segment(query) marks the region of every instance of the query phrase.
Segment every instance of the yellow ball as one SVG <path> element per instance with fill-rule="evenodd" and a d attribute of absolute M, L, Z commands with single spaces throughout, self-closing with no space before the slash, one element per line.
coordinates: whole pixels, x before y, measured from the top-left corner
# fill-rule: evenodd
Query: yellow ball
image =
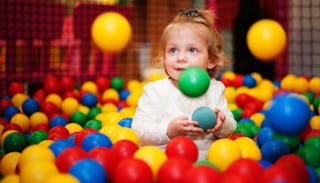
<path fill-rule="evenodd" d="M 55 159 L 55 157 L 53 153 L 49 148 L 42 145 L 31 145 L 27 147 L 22 151 L 19 163 L 19 166 L 20 170 L 24 169 L 26 165 L 32 162 L 47 162 L 54 163 Z"/>
<path fill-rule="evenodd" d="M 81 87 L 81 90 L 87 92 L 94 93 L 92 94 L 97 94 L 98 92 L 98 88 L 95 82 L 91 81 L 87 81 L 83 83 Z"/>
<path fill-rule="evenodd" d="M 222 74 L 222 78 L 229 79 L 230 80 L 234 80 L 236 77 L 236 73 L 235 73 L 231 71 L 227 71 Z"/>
<path fill-rule="evenodd" d="M 162 164 L 168 159 L 166 154 L 159 148 L 155 146 L 143 146 L 134 153 L 134 158 L 140 159 L 146 162 L 152 170 L 154 179 L 155 181 L 158 172 Z"/>
<path fill-rule="evenodd" d="M 80 124 L 76 123 L 67 123 L 69 124 L 65 125 L 65 127 L 68 131 L 70 135 L 71 134 L 82 131 L 83 129 L 83 128 Z"/>
<path fill-rule="evenodd" d="M 302 77 L 297 77 L 294 82 L 294 85 L 292 86 L 292 90 L 297 93 L 302 94 L 308 91 L 309 89 L 308 84 L 309 86 L 309 82 L 306 78 Z"/>
<path fill-rule="evenodd" d="M 208 150 L 207 159 L 211 162 L 218 166 L 218 168 L 222 171 L 226 170 L 231 163 L 238 159 L 242 156 L 240 147 L 237 144 L 237 143 L 230 139 L 224 138 L 226 139 L 219 139 L 213 142 L 210 146 Z"/>
<path fill-rule="evenodd" d="M 312 129 L 319 130 L 320 130 L 320 116 L 314 115 L 316 116 L 314 116 L 311 118 L 309 123 Z"/>
<path fill-rule="evenodd" d="M 15 124 L 19 126 L 20 126 L 24 133 L 25 133 L 29 130 L 30 126 L 30 122 L 29 118 L 26 114 L 22 113 L 18 113 L 16 114 L 10 119 L 10 123 Z"/>
<path fill-rule="evenodd" d="M 141 88 L 142 86 L 141 82 L 137 80 L 129 80 L 127 85 L 127 89 L 131 92 L 132 92 L 136 90 Z"/>
<path fill-rule="evenodd" d="M 314 77 L 310 79 L 309 83 L 309 87 L 310 91 L 316 93 L 320 92 L 320 77 Z"/>
<path fill-rule="evenodd" d="M 42 161 L 34 161 L 29 163 L 24 167 L 24 168 L 20 170 L 20 177 L 21 183 L 42 183 L 47 179 L 52 176 L 59 174 L 59 171 L 54 162 Z"/>
<path fill-rule="evenodd" d="M 111 138 L 113 144 L 121 140 L 128 140 L 133 142 L 138 145 L 139 145 L 139 138 L 138 136 L 133 129 L 125 127 L 120 127 L 122 128 L 119 128 L 111 134 L 110 138 Z"/>
<path fill-rule="evenodd" d="M 1 183 L 20 183 L 20 176 L 15 174 L 11 174 L 6 176 L 5 176 L 1 179 Z"/>
<path fill-rule="evenodd" d="M 137 107 L 139 99 L 141 95 L 139 94 L 132 93 L 127 97 L 126 102 L 130 107 L 135 107 L 133 108 Z"/>
<path fill-rule="evenodd" d="M 273 20 L 269 19 L 263 19 L 256 22 L 250 27 L 248 32 L 247 35 L 247 44 L 249 49 L 254 56 L 263 61 L 271 61 L 281 54 L 283 51 L 286 45 L 287 40 L 286 33 L 281 25 L 277 22 Z"/>
<path fill-rule="evenodd" d="M 37 112 L 33 113 L 30 117 L 30 121 L 31 127 L 34 127 L 40 124 L 48 124 L 49 120 L 46 114 L 42 112 Z"/>
<path fill-rule="evenodd" d="M 103 13 L 97 16 L 94 21 L 91 28 L 91 33 L 92 39 L 96 46 L 103 51 L 106 52 L 114 53 L 122 51 L 127 45 L 130 41 L 132 32 L 130 23 L 128 21 L 124 16 L 116 12 L 106 12 L 108 13 Z"/>
<path fill-rule="evenodd" d="M 125 118 L 133 118 L 135 113 L 135 109 L 137 108 L 131 107 L 125 107 L 121 109 L 120 112 Z"/>
<path fill-rule="evenodd" d="M 50 177 L 43 182 L 45 183 L 80 183 L 80 181 L 76 178 L 70 174 L 66 174 L 62 173 L 63 174 L 57 174 Z"/>
<path fill-rule="evenodd" d="M 61 105 L 61 109 L 63 113 L 70 116 L 71 115 L 78 110 L 80 105 L 78 101 L 75 98 L 69 97 L 63 100 Z"/>
<path fill-rule="evenodd" d="M 111 99 L 117 101 L 121 100 L 120 99 L 120 98 L 119 94 L 117 90 L 112 88 L 108 88 L 110 89 L 105 90 L 102 95 L 102 99 L 103 101 Z"/>
<path fill-rule="evenodd" d="M 14 95 L 11 100 L 14 106 L 19 107 L 17 108 L 21 108 L 24 101 L 29 98 L 29 96 L 25 94 L 21 93 L 18 93 Z"/>
<path fill-rule="evenodd" d="M 247 158 L 259 161 L 262 157 L 262 154 L 258 146 L 257 145 L 251 138 L 247 137 L 240 137 L 235 140 L 235 141 L 240 148 L 241 152 L 242 158 Z"/>
<path fill-rule="evenodd" d="M 123 127 L 119 126 L 121 125 L 115 124 L 109 124 L 105 125 L 101 128 L 99 132 L 102 133 L 110 138 L 111 138 L 114 132 Z"/>
<path fill-rule="evenodd" d="M 293 87 L 294 83 L 295 79 L 296 81 L 296 76 L 292 74 L 289 74 L 287 75 L 282 79 L 280 83 L 280 87 L 285 90 L 291 91 Z"/>
<path fill-rule="evenodd" d="M 225 92 L 226 98 L 228 102 L 230 102 L 234 101 L 236 94 L 236 88 L 234 87 L 229 87 L 231 86 L 227 87 L 226 86 Z"/>
<path fill-rule="evenodd" d="M 251 114 L 250 118 L 255 124 L 256 125 L 259 127 L 261 127 L 262 123 L 265 118 L 265 115 L 261 113 L 256 113 L 252 115 Z"/>
<path fill-rule="evenodd" d="M 40 145 L 48 148 L 54 141 L 52 140 L 47 139 L 42 141 L 38 144 Z"/>
<path fill-rule="evenodd" d="M 104 126 L 108 124 L 118 124 L 119 121 L 124 118 L 122 114 L 118 112 L 109 112 L 111 113 L 107 113 L 102 120 L 102 126 Z"/>
<path fill-rule="evenodd" d="M 117 112 L 118 110 L 117 106 L 115 104 L 111 103 L 105 103 L 107 104 L 103 104 L 101 108 L 102 112 L 102 113 Z"/>
<path fill-rule="evenodd" d="M 57 106 L 58 108 L 59 110 L 62 102 L 62 100 L 61 96 L 57 95 L 59 94 L 52 93 L 48 95 L 45 99 L 45 101 L 50 102 L 51 102 Z"/>
<path fill-rule="evenodd" d="M 15 174 L 15 171 L 20 159 L 21 153 L 19 152 L 11 152 L 9 153 L 4 155 L 2 159 L 1 158 L 0 166 L 0 170 L 3 176 L 5 176 L 11 174 Z"/>

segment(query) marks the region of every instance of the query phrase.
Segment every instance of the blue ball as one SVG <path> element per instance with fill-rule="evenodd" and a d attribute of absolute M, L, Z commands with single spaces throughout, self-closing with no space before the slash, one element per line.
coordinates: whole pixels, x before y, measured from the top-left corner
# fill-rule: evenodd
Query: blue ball
<path fill-rule="evenodd" d="M 245 86 L 249 88 L 255 87 L 257 83 L 255 78 L 251 75 L 250 74 L 246 74 L 243 79 L 243 83 L 242 81 L 243 86 Z"/>
<path fill-rule="evenodd" d="M 197 108 L 193 113 L 191 118 L 193 121 L 197 121 L 199 123 L 199 127 L 205 130 L 209 129 L 214 127 L 216 123 L 216 115 L 214 111 L 210 108 L 205 106 L 204 106 Z"/>
<path fill-rule="evenodd" d="M 40 111 L 40 105 L 38 101 L 32 98 L 29 98 L 25 100 L 22 105 L 22 110 L 25 114 L 29 116 L 33 114 L 35 112 Z"/>
<path fill-rule="evenodd" d="M 261 146 L 265 143 L 272 139 L 272 137 L 274 133 L 273 129 L 269 127 L 265 127 L 261 128 L 258 134 L 257 139 L 259 146 Z"/>
<path fill-rule="evenodd" d="M 290 153 L 290 149 L 289 148 L 283 141 L 279 140 L 269 140 L 269 141 L 263 144 L 260 150 L 261 150 L 262 155 L 262 159 L 267 160 L 273 163 L 280 157 L 286 154 Z"/>
<path fill-rule="evenodd" d="M 3 118 L 7 120 L 7 121 L 11 121 L 10 120 L 15 114 L 20 112 L 19 108 L 15 106 L 10 106 L 6 107 L 4 111 Z"/>
<path fill-rule="evenodd" d="M 73 141 L 71 141 L 66 139 L 60 139 L 62 140 L 58 140 L 54 141 L 51 145 L 50 143 L 49 149 L 54 153 L 55 157 L 58 157 L 61 152 L 67 148 L 75 146 L 75 144 L 71 142 Z"/>
<path fill-rule="evenodd" d="M 88 135 L 83 139 L 82 146 L 83 149 L 88 152 L 94 148 L 99 147 L 105 147 L 110 148 L 112 147 L 112 143 L 108 136 L 107 136 L 103 134 L 98 132 L 95 132 Z"/>
<path fill-rule="evenodd" d="M 101 165 L 96 161 L 92 159 L 81 159 L 72 165 L 69 171 L 70 174 L 74 176 L 82 183 L 103 183 L 107 182 L 107 174 L 104 169 L 102 165 Z"/>
<path fill-rule="evenodd" d="M 66 118 L 62 116 L 56 116 L 52 118 L 51 117 L 50 124 L 49 122 L 50 128 L 51 128 L 55 126 L 65 126 L 68 122 Z"/>
<path fill-rule="evenodd" d="M 267 119 L 269 122 L 271 127 L 277 132 L 281 134 L 288 135 L 297 135 L 301 133 L 305 129 L 308 124 L 311 117 L 311 111 L 308 104 L 299 96 L 291 93 L 292 94 L 285 94 L 277 96 L 271 103 L 271 104 L 266 115 Z"/>
<path fill-rule="evenodd" d="M 126 98 L 130 95 L 130 91 L 125 89 L 122 89 L 119 93 L 120 100 L 123 100 L 121 101 L 126 100 Z"/>
<path fill-rule="evenodd" d="M 118 123 L 118 125 L 123 126 L 121 127 L 126 127 L 131 128 L 132 120 L 132 118 L 125 118 L 121 119 Z"/>
<path fill-rule="evenodd" d="M 97 96 L 91 93 L 87 93 L 83 95 L 81 100 L 82 104 L 90 108 L 93 107 L 95 107 L 97 105 L 98 101 Z"/>

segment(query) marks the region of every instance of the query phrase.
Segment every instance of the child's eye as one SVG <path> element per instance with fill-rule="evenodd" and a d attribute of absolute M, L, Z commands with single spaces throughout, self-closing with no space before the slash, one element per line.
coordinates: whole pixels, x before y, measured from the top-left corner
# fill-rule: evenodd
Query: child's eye
<path fill-rule="evenodd" d="M 177 49 L 175 48 L 170 48 L 169 51 L 171 53 L 176 53 L 177 51 Z"/>
<path fill-rule="evenodd" d="M 189 52 L 194 53 L 198 52 L 197 51 L 197 49 L 195 48 L 191 48 L 190 47 Z"/>

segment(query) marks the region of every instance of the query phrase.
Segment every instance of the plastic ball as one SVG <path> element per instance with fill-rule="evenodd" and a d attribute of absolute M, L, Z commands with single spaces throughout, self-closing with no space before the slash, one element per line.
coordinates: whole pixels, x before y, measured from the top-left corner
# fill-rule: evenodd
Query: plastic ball
<path fill-rule="evenodd" d="M 20 112 L 19 108 L 15 106 L 7 106 L 9 107 L 5 108 L 4 112 L 3 117 L 9 121 L 11 120 L 12 116 L 13 116 L 18 113 Z"/>
<path fill-rule="evenodd" d="M 31 162 L 40 161 L 44 162 L 45 161 L 52 162 L 52 164 L 55 160 L 55 157 L 53 153 L 49 148 L 39 145 L 29 145 L 22 151 L 19 163 L 19 167 L 21 171 L 22 168 L 23 170 L 25 166 Z"/>
<path fill-rule="evenodd" d="M 137 107 L 140 96 L 141 96 L 140 93 L 131 93 L 126 99 L 127 104 L 131 107 L 135 107 L 133 108 Z"/>
<path fill-rule="evenodd" d="M 18 183 L 22 182 L 20 180 L 20 176 L 16 174 L 11 174 L 6 176 L 5 176 L 1 179 L 1 183 Z"/>
<path fill-rule="evenodd" d="M 131 128 L 132 120 L 132 118 L 125 118 L 121 119 L 118 123 L 120 126 L 124 127 Z"/>
<path fill-rule="evenodd" d="M 234 142 L 236 142 L 239 147 L 241 151 L 241 156 L 242 158 L 246 158 L 258 161 L 259 160 L 261 160 L 262 156 L 262 154 L 259 148 L 255 142 L 255 141 L 248 137 L 240 137 L 234 140 Z"/>
<path fill-rule="evenodd" d="M 38 130 L 33 132 L 32 132 L 29 137 L 28 140 L 29 144 L 37 144 L 44 140 L 46 140 L 48 136 L 48 133 L 42 130 Z"/>
<path fill-rule="evenodd" d="M 309 85 L 309 89 L 311 92 L 318 93 L 320 92 L 320 77 L 314 77 L 312 78 L 311 78 L 308 85 Z"/>
<path fill-rule="evenodd" d="M 124 86 L 124 82 L 123 78 L 119 77 L 113 77 L 110 82 L 110 87 L 117 90 L 117 91 L 121 91 L 122 90 Z"/>
<path fill-rule="evenodd" d="M 280 96 L 274 99 L 267 113 L 267 118 L 270 123 L 271 127 L 276 131 L 282 134 L 289 135 L 296 135 L 303 131 L 306 127 L 308 123 L 311 116 L 310 110 L 308 105 L 302 98 L 297 95 L 293 94 L 285 94 L 282 96 Z"/>
<path fill-rule="evenodd" d="M 129 140 L 120 140 L 113 144 L 112 148 L 112 152 L 115 154 L 116 158 L 119 162 L 124 159 L 127 158 L 133 157 L 134 153 L 139 149 L 139 146 L 135 143 Z"/>
<path fill-rule="evenodd" d="M 113 88 L 108 88 L 110 89 L 105 90 L 102 95 L 102 101 L 110 100 L 111 99 L 117 102 L 118 100 L 119 102 L 120 98 L 119 94 L 117 90 Z"/>
<path fill-rule="evenodd" d="M 278 165 L 271 165 L 264 170 L 260 178 L 259 182 L 263 183 L 280 182 L 287 182 L 298 183 L 298 181 L 296 179 L 295 175 L 293 175 L 291 171 L 286 168 L 282 166 Z"/>
<path fill-rule="evenodd" d="M 102 122 L 100 120 L 92 119 L 88 121 L 87 122 L 84 126 L 84 128 L 92 128 L 98 130 L 100 130 L 102 127 Z"/>
<path fill-rule="evenodd" d="M 129 42 L 131 38 L 132 33 L 131 26 L 127 19 L 122 15 L 116 12 L 110 12 L 104 13 L 97 16 L 94 20 L 91 29 L 91 35 L 92 39 L 97 47 L 103 51 L 113 53 L 122 51 L 127 45 Z"/>
<path fill-rule="evenodd" d="M 204 106 L 197 108 L 192 114 L 191 119 L 198 122 L 198 127 L 199 127 L 205 130 L 210 129 L 214 127 L 216 123 L 216 116 L 215 112 L 211 108 Z"/>
<path fill-rule="evenodd" d="M 71 77 L 67 76 L 63 76 L 60 80 L 60 83 L 59 81 L 61 89 L 63 92 L 68 91 L 73 91 L 75 86 L 75 82 Z"/>
<path fill-rule="evenodd" d="M 159 169 L 164 162 L 167 161 L 167 155 L 159 148 L 155 146 L 143 146 L 136 151 L 133 157 L 138 159 L 142 160 L 148 164 L 152 171 L 153 177 L 154 181 L 155 180 L 158 173 Z"/>
<path fill-rule="evenodd" d="M 118 124 L 121 119 L 123 119 L 123 117 L 121 113 L 117 112 L 110 112 L 106 114 L 102 120 L 102 125 L 104 126 L 108 124 Z"/>
<path fill-rule="evenodd" d="M 319 149 L 309 146 L 305 146 L 307 147 L 302 147 L 300 148 L 296 151 L 297 155 L 301 157 L 307 165 L 313 168 L 319 168 L 320 166 L 320 158 Z"/>
<path fill-rule="evenodd" d="M 139 159 L 131 158 L 127 158 L 118 163 L 114 170 L 114 182 L 121 183 L 146 183 L 153 182 L 153 176 L 152 171 L 149 165 L 144 161 Z"/>
<path fill-rule="evenodd" d="M 93 94 L 97 94 L 98 92 L 98 88 L 95 82 L 91 81 L 85 81 L 81 86 L 80 91 L 85 92 L 91 93 Z"/>
<path fill-rule="evenodd" d="M 36 183 L 42 183 L 48 178 L 59 173 L 58 169 L 57 168 L 53 162 L 43 161 L 35 161 L 28 163 L 24 168 L 20 170 L 20 177 L 21 183 L 25 183 L 29 182 Z"/>
<path fill-rule="evenodd" d="M 15 171 L 20 159 L 21 155 L 21 153 L 19 152 L 10 152 L 6 154 L 1 158 L 0 165 L 0 170 L 2 175 L 4 176 L 12 174 L 15 174 Z"/>
<path fill-rule="evenodd" d="M 97 96 L 91 93 L 87 93 L 83 95 L 81 100 L 82 104 L 89 107 L 90 108 L 96 106 L 98 102 L 98 100 Z"/>
<path fill-rule="evenodd" d="M 50 128 L 54 127 L 55 126 L 65 126 L 68 122 L 66 118 L 62 116 L 54 116 L 56 117 L 52 117 L 49 121 Z"/>
<path fill-rule="evenodd" d="M 97 148 L 93 148 L 89 153 L 89 157 L 94 160 L 98 162 L 104 169 L 108 176 L 108 179 L 111 180 L 113 179 L 113 171 L 118 162 L 118 159 L 116 159 L 116 156 L 110 148 L 104 147 L 95 147 Z"/>
<path fill-rule="evenodd" d="M 289 148 L 283 141 L 279 140 L 270 140 L 268 141 L 262 145 L 260 149 L 262 154 L 262 159 L 263 159 L 267 160 L 271 162 L 275 162 L 278 158 L 286 154 L 290 153 L 290 149 Z"/>
<path fill-rule="evenodd" d="M 14 133 L 10 133 L 4 140 L 4 146 L 3 146 L 6 153 L 15 151 L 16 152 L 21 152 L 28 144 L 28 142 L 26 138 L 23 133 L 17 132 L 12 132 Z"/>
<path fill-rule="evenodd" d="M 73 176 L 69 174 L 61 173 L 51 176 L 44 181 L 44 183 L 80 183 L 80 181 L 76 178 Z"/>
<path fill-rule="evenodd" d="M 80 105 L 79 104 L 79 103 L 75 98 L 69 97 L 65 99 L 64 99 L 61 104 L 61 109 L 64 114 L 69 115 L 73 114 L 74 112 L 78 110 Z"/>
<path fill-rule="evenodd" d="M 58 157 L 59 156 L 61 152 L 70 147 L 72 147 L 76 145 L 69 140 L 63 139 L 60 140 L 57 140 L 52 143 L 49 145 L 49 149 L 54 153 L 55 157 Z"/>
<path fill-rule="evenodd" d="M 254 23 L 249 29 L 247 35 L 247 44 L 249 49 L 254 56 L 263 61 L 269 61 L 274 59 L 282 53 L 285 48 L 287 40 L 286 33 L 281 25 L 277 22 L 273 20 L 269 19 L 263 19 Z"/>
<path fill-rule="evenodd" d="M 48 74 L 45 78 L 43 82 L 43 86 L 45 91 L 50 94 L 51 93 L 60 93 L 60 87 L 61 89 L 58 77 L 54 75 Z"/>
<path fill-rule="evenodd" d="M 70 117 L 70 121 L 76 123 L 77 123 L 82 126 L 84 126 L 87 121 L 87 118 L 85 114 L 79 111 L 77 111 L 73 113 Z"/>
<path fill-rule="evenodd" d="M 192 169 L 193 165 L 193 162 L 185 158 L 181 157 L 171 157 L 173 158 L 169 158 L 166 162 L 163 163 L 158 172 L 157 177 L 157 182 L 162 183 L 169 183 L 182 182 L 183 179 L 185 175 L 188 171 Z"/>
<path fill-rule="evenodd" d="M 126 100 L 129 95 L 130 95 L 130 91 L 125 89 L 123 89 L 119 91 L 120 100 Z"/>
<path fill-rule="evenodd" d="M 12 82 L 9 84 L 8 91 L 9 96 L 13 97 L 15 94 L 20 93 L 24 93 L 24 86 L 22 82 Z"/>
<path fill-rule="evenodd" d="M 204 94 L 207 90 L 210 84 L 210 77 L 208 73 L 203 69 L 199 67 L 192 66 L 183 70 L 178 79 L 178 86 L 181 91 L 181 92 L 190 97 L 198 97 Z"/>
<path fill-rule="evenodd" d="M 290 91 L 292 90 L 294 83 L 295 79 L 296 81 L 296 76 L 292 74 L 289 74 L 287 75 L 283 78 L 282 79 L 280 83 L 281 90 L 282 89 Z"/>
<path fill-rule="evenodd" d="M 97 161 L 90 159 L 83 159 L 81 160 L 80 160 L 71 166 L 69 173 L 75 177 L 82 183 L 93 183 L 91 182 L 100 183 L 105 183 L 107 180 L 107 175 L 102 166 Z"/>
<path fill-rule="evenodd" d="M 307 138 L 304 142 L 303 147 L 312 147 L 316 149 L 320 149 L 320 136 L 314 136 Z"/>
<path fill-rule="evenodd" d="M 243 86 L 249 87 L 247 88 L 252 88 L 256 86 L 257 82 L 255 78 L 251 75 L 247 74 L 248 75 L 245 75 L 243 79 L 243 84 L 242 82 Z"/>
<path fill-rule="evenodd" d="M 240 158 L 241 158 L 241 150 L 237 143 L 230 139 L 218 139 L 211 144 L 208 150 L 207 159 L 211 162 L 218 166 L 219 170 L 223 171 L 231 164 L 236 160 Z"/>
<path fill-rule="evenodd" d="M 10 123 L 13 124 L 15 124 L 21 127 L 21 128 L 24 133 L 28 131 L 30 127 L 30 122 L 29 117 L 22 113 L 18 113 L 16 114 L 10 119 Z"/>
<path fill-rule="evenodd" d="M 105 147 L 110 148 L 112 147 L 112 143 L 110 139 L 110 138 L 103 134 L 98 132 L 94 132 L 89 134 L 85 137 L 84 138 L 81 146 L 84 150 L 88 152 L 94 148 L 99 147 Z"/>
<path fill-rule="evenodd" d="M 35 127 L 40 124 L 48 124 L 49 122 L 48 117 L 42 112 L 37 112 L 33 113 L 30 117 L 30 123 L 32 128 Z"/>
<path fill-rule="evenodd" d="M 23 93 L 17 93 L 19 94 L 15 94 L 12 98 L 11 100 L 13 104 L 14 105 L 19 108 L 21 108 L 23 103 L 29 98 L 29 96 Z"/>
<path fill-rule="evenodd" d="M 89 158 L 88 153 L 81 148 L 76 146 L 72 146 L 72 147 L 65 148 L 64 150 L 60 152 L 60 153 L 55 160 L 55 163 L 61 173 L 67 173 L 73 165 L 77 162 L 82 159 Z"/>
<path fill-rule="evenodd" d="M 282 141 L 289 147 L 290 151 L 291 152 L 295 152 L 299 147 L 301 143 L 301 141 L 299 135 L 284 135 L 276 133 L 273 133 L 272 138 L 274 140 L 280 140 Z"/>
<path fill-rule="evenodd" d="M 89 120 L 93 119 L 99 114 L 103 111 L 102 110 L 100 107 L 94 107 L 90 108 L 87 114 L 87 119 Z"/>
<path fill-rule="evenodd" d="M 99 76 L 95 81 L 97 87 L 100 92 L 102 92 L 109 88 L 110 86 L 110 81 L 107 77 L 101 76 Z"/>
<path fill-rule="evenodd" d="M 140 144 L 140 141 L 138 136 L 134 130 L 130 128 L 124 127 L 120 127 L 122 128 L 117 128 L 110 136 L 111 139 L 113 143 L 115 143 L 121 140 L 129 140 L 133 142 L 138 145 Z"/>
<path fill-rule="evenodd" d="M 97 132 L 97 130 L 95 129 L 89 128 L 87 128 L 80 131 L 80 132 L 75 135 L 74 143 L 78 146 L 81 147 L 83 142 L 83 139 L 88 135 L 92 133 Z"/>
<path fill-rule="evenodd" d="M 221 178 L 219 171 L 209 166 L 203 165 L 198 165 L 200 166 L 195 166 L 190 170 L 187 172 L 186 173 L 182 180 L 182 182 L 186 183 L 203 182 L 220 182 L 220 178 Z"/>
<path fill-rule="evenodd" d="M 177 157 L 181 157 L 190 160 L 191 162 L 195 162 L 198 158 L 198 149 L 196 145 L 193 140 L 188 137 L 184 136 L 180 136 L 176 137 L 169 142 L 166 147 L 165 152 L 167 154 L 168 158 Z"/>

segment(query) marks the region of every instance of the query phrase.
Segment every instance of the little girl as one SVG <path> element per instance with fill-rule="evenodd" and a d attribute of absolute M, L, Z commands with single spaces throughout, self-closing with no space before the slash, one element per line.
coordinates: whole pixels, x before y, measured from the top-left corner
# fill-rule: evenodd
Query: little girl
<path fill-rule="evenodd" d="M 209 147 L 215 139 L 228 137 L 233 133 L 236 127 L 236 123 L 231 112 L 227 107 L 227 101 L 225 95 L 225 87 L 221 82 L 214 79 L 220 69 L 230 63 L 226 57 L 222 49 L 222 39 L 219 33 L 214 27 L 214 14 L 209 10 L 198 11 L 196 10 L 190 11 L 182 10 L 164 30 L 161 39 L 161 46 L 159 58 L 164 64 L 165 71 L 168 77 L 163 79 L 148 83 L 144 88 L 137 107 L 132 123 L 132 127 L 138 135 L 141 141 L 141 145 L 154 145 L 159 147 L 165 149 L 167 143 L 175 137 L 183 135 L 192 138 L 196 144 L 199 150 L 199 160 L 206 159 L 207 151 Z M 197 66 L 207 70 L 211 78 L 210 85 L 207 91 L 201 97 L 192 98 L 185 95 L 180 91 L 177 84 L 179 76 L 183 70 L 190 66 Z M 198 127 L 198 122 L 189 119 L 195 109 L 202 106 L 206 106 L 211 108 L 215 111 L 217 118 L 217 123 L 212 129 L 204 130 Z"/>

